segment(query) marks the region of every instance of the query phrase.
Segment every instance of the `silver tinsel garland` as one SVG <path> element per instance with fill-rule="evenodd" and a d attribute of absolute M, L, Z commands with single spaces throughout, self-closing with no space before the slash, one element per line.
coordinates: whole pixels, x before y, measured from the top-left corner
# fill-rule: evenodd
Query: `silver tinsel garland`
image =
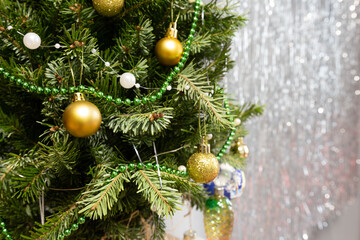
<path fill-rule="evenodd" d="M 248 12 L 249 23 L 237 35 L 234 42 L 232 59 L 236 62 L 236 67 L 227 75 L 226 88 L 233 90 L 232 94 L 242 103 L 256 101 L 267 105 L 264 115 L 248 124 L 251 134 L 245 139 L 251 151 L 246 172 L 248 184 L 242 197 L 234 201 L 237 218 L 232 239 L 253 240 L 304 240 L 311 239 L 314 228 L 325 229 L 334 217 L 341 214 L 342 210 L 356 195 L 358 187 L 358 166 L 360 162 L 359 146 L 360 80 L 360 0 L 240 0 L 239 12 Z"/>

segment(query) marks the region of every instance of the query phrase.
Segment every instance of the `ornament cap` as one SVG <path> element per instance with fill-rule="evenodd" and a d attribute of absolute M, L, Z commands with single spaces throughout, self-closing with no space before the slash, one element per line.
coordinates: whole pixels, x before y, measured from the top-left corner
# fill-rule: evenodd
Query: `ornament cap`
<path fill-rule="evenodd" d="M 207 142 L 206 136 L 205 138 L 203 135 L 201 142 L 197 147 L 197 152 L 202 153 L 211 153 L 210 143 L 209 145 Z"/>
<path fill-rule="evenodd" d="M 167 31 L 165 35 L 165 37 L 177 38 L 177 36 L 178 30 L 176 29 L 177 25 L 177 23 L 175 22 L 171 22 Z"/>
<path fill-rule="evenodd" d="M 237 143 L 237 145 L 243 145 L 244 144 L 243 137 L 239 137 Z"/>
<path fill-rule="evenodd" d="M 223 186 L 215 186 L 214 189 L 214 195 L 217 196 L 224 196 L 224 190 L 225 190 Z"/>
<path fill-rule="evenodd" d="M 79 92 L 75 92 L 77 93 L 74 93 L 72 100 L 73 102 L 80 101 L 84 101 L 86 100 L 84 94 Z"/>

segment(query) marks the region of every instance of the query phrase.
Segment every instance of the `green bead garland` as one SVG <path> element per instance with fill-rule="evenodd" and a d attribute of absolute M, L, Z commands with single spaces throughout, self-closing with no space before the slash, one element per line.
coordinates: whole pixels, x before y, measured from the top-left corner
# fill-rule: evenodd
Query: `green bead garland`
<path fill-rule="evenodd" d="M 84 224 L 86 220 L 85 221 L 85 217 L 79 217 L 77 223 L 73 223 L 70 227 L 70 228 L 64 230 L 62 234 L 61 232 L 58 236 L 58 239 L 61 240 L 70 235 L 71 235 L 71 233 L 77 230 L 78 230 L 79 226 L 80 225 Z"/>
<path fill-rule="evenodd" d="M 78 228 L 79 227 L 78 224 L 74 224 L 76 223 L 72 224 L 71 229 L 72 231 L 76 231 Z"/>
<path fill-rule="evenodd" d="M 3 221 L 1 217 L 0 218 L 0 230 L 2 231 L 0 231 L 3 236 L 4 236 L 6 240 L 13 240 L 11 236 L 8 234 L 8 230 L 6 228 L 5 222 Z M 1 73 L 1 68 L 0 71 Z"/>
<path fill-rule="evenodd" d="M 70 87 L 69 89 L 61 88 L 62 89 L 52 88 L 49 92 L 49 88 L 44 88 L 32 84 L 32 85 L 21 79 L 15 79 L 15 77 L 10 75 L 4 68 L 0 67 L 0 73 L 2 73 L 5 79 L 9 79 L 10 82 L 15 82 L 16 84 L 33 93 L 48 95 L 56 95 L 60 93 L 64 95 L 67 94 L 72 94 L 77 91 L 92 94 L 96 97 L 100 99 L 105 99 L 105 101 L 114 103 L 119 106 L 123 104 L 128 105 L 132 105 L 146 104 L 150 101 L 150 102 L 154 102 L 159 99 L 161 99 L 165 91 L 161 89 L 153 95 L 148 97 L 144 97 L 140 99 L 136 97 L 134 100 L 126 99 L 124 101 L 118 98 L 114 98 L 112 95 L 105 96 L 103 92 L 94 90 L 96 89 L 92 87 L 79 86 L 77 87 Z M 173 79 L 173 77 L 179 73 L 184 66 L 189 56 L 190 50 L 190 46 L 194 38 L 194 34 L 196 31 L 197 24 L 200 8 L 200 4 L 201 0 L 195 0 L 194 13 L 193 22 L 191 25 L 191 29 L 187 39 L 182 58 L 181 58 L 179 63 L 174 68 L 166 79 L 163 86 L 166 89 L 165 83 L 170 83 Z"/>
<path fill-rule="evenodd" d="M 71 230 L 69 229 L 67 229 L 64 231 L 64 235 L 67 236 L 71 235 Z"/>
<path fill-rule="evenodd" d="M 235 135 L 236 131 L 236 127 L 233 127 L 231 130 L 231 131 L 228 138 L 221 149 L 220 150 L 216 157 L 219 161 L 223 155 L 229 148 L 232 140 L 233 140 L 233 136 Z M 230 107 L 227 100 L 225 100 L 224 103 L 224 105 L 226 109 L 226 114 L 229 115 L 231 114 Z M 230 122 L 232 123 L 234 122 L 233 118 L 230 118 Z"/>

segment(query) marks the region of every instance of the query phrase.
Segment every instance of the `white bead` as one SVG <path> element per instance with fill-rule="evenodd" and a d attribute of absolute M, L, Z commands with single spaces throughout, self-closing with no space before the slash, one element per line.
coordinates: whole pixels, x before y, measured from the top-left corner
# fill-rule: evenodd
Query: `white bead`
<path fill-rule="evenodd" d="M 23 42 L 26 47 L 32 50 L 39 48 L 41 44 L 41 39 L 39 35 L 35 33 L 31 32 L 30 32 L 26 34 L 23 39 Z"/>
<path fill-rule="evenodd" d="M 7 30 L 12 30 L 13 28 L 11 25 L 7 27 Z"/>
<path fill-rule="evenodd" d="M 133 88 L 136 83 L 136 79 L 135 76 L 131 73 L 125 73 L 123 74 L 122 74 L 120 78 L 120 82 L 121 86 L 127 89 Z"/>
<path fill-rule="evenodd" d="M 181 165 L 178 167 L 179 172 L 180 171 L 182 171 L 186 172 L 186 170 L 187 170 L 185 166 Z"/>
<path fill-rule="evenodd" d="M 62 46 L 58 43 L 57 43 L 53 46 L 57 49 L 58 49 Z"/>
<path fill-rule="evenodd" d="M 91 51 L 94 55 L 95 53 L 96 55 L 97 51 L 96 49 L 92 49 Z"/>
<path fill-rule="evenodd" d="M 188 86 L 187 84 L 185 87 L 185 90 L 189 90 L 190 88 L 189 84 Z"/>
<path fill-rule="evenodd" d="M 173 90 L 172 89 L 172 86 L 170 85 L 165 88 L 169 91 Z"/>
<path fill-rule="evenodd" d="M 209 133 L 211 134 L 207 134 L 206 138 L 208 139 L 206 140 L 211 140 L 213 138 L 213 134 Z"/>
<path fill-rule="evenodd" d="M 136 83 L 135 86 L 136 88 L 140 88 L 140 84 L 138 83 Z"/>
<path fill-rule="evenodd" d="M 234 122 L 235 126 L 239 126 L 241 124 L 241 120 L 239 118 L 236 118 L 235 120 L 234 118 Z"/>
<path fill-rule="evenodd" d="M 105 66 L 108 67 L 110 67 L 110 63 L 109 62 L 105 62 Z"/>

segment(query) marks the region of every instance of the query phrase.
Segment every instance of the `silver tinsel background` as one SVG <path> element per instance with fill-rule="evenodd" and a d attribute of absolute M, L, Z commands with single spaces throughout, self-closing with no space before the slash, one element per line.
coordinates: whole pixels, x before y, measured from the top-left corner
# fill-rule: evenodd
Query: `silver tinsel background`
<path fill-rule="evenodd" d="M 279 240 L 310 239 L 315 226 L 320 229 L 327 228 L 334 216 L 340 215 L 343 208 L 357 194 L 359 154 L 360 50 L 360 0 L 240 0 L 239 12 L 248 12 L 249 23 L 237 35 L 234 42 L 232 59 L 236 62 L 236 67 L 227 76 L 226 87 L 233 90 L 232 94 L 242 103 L 256 101 L 267 105 L 263 116 L 248 124 L 251 135 L 245 139 L 251 150 L 246 172 L 248 183 L 242 197 L 234 201 L 237 214 L 236 226 L 234 230 L 233 239 L 251 240 Z"/>

